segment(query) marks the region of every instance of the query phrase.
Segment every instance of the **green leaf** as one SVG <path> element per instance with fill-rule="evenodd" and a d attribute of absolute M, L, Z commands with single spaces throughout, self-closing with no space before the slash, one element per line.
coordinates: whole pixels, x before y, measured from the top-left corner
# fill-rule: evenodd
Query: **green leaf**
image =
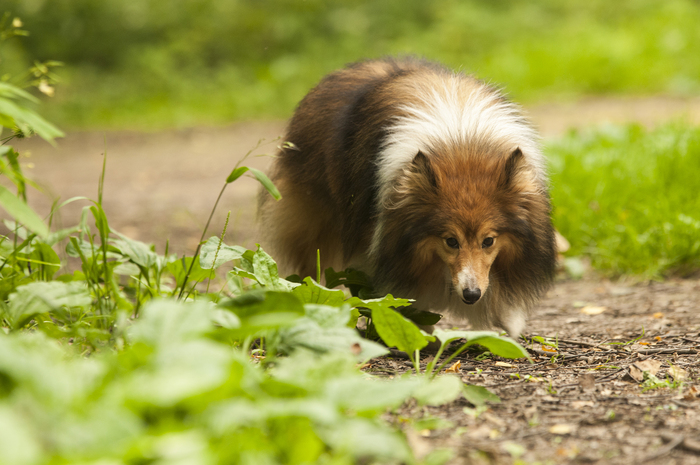
<path fill-rule="evenodd" d="M 384 355 L 389 352 L 385 347 L 361 337 L 356 330 L 348 327 L 347 322 L 352 318 L 351 309 L 348 305 L 340 308 L 317 304 L 305 304 L 306 316 L 295 322 L 293 326 L 281 330 L 279 335 L 280 339 L 279 347 L 283 351 L 289 353 L 299 348 L 305 348 L 321 353 L 332 351 L 339 352 L 353 353 L 359 363 Z"/>
<path fill-rule="evenodd" d="M 341 408 L 349 409 L 354 412 L 365 414 L 384 411 L 389 408 L 394 408 L 398 407 L 411 397 L 423 382 L 421 378 L 415 377 L 403 377 L 390 380 L 386 379 L 368 378 L 353 376 L 336 376 L 326 382 L 325 395 Z"/>
<path fill-rule="evenodd" d="M 405 318 L 396 311 L 381 305 L 372 308 L 372 321 L 379 335 L 386 344 L 390 347 L 395 346 L 400 350 L 410 354 L 425 347 L 429 341 L 415 324 Z M 394 298 L 390 294 L 388 297 Z"/>
<path fill-rule="evenodd" d="M 214 308 L 213 304 L 202 302 L 193 302 L 182 303 L 165 300 L 156 300 L 150 302 L 141 309 L 140 317 L 127 329 L 127 337 L 132 343 L 141 342 L 153 347 L 171 344 L 178 344 L 183 341 L 195 339 L 213 329 L 212 318 Z"/>
<path fill-rule="evenodd" d="M 281 195 L 278 190 L 269 178 L 261 171 L 250 167 L 243 166 L 237 168 L 233 170 L 226 180 L 227 184 L 233 182 L 245 173 L 250 171 L 253 175 L 273 197 L 277 200 L 281 200 Z"/>
<path fill-rule="evenodd" d="M 202 268 L 207 269 L 217 268 L 227 262 L 240 259 L 246 251 L 245 247 L 237 246 L 230 246 L 222 243 L 218 237 L 215 236 L 208 239 L 201 249 L 200 254 L 200 264 Z"/>
<path fill-rule="evenodd" d="M 5 187 L 0 185 L 0 205 L 18 222 L 23 224 L 26 228 L 35 233 L 42 238 L 47 238 L 49 234 L 49 229 L 43 221 L 28 205 L 13 194 Z"/>
<path fill-rule="evenodd" d="M 404 307 L 399 310 L 399 311 L 403 316 L 412 321 L 417 325 L 422 326 L 430 326 L 434 325 L 439 322 L 442 317 L 442 315 L 432 312 L 419 310 L 412 306 Z"/>
<path fill-rule="evenodd" d="M 236 314 L 241 319 L 241 333 L 246 334 L 252 334 L 262 331 L 290 325 L 305 314 L 303 305 L 295 296 L 288 292 L 283 292 L 263 290 L 257 290 L 248 292 L 238 297 L 227 299 L 223 299 L 219 302 L 219 306 Z"/>
<path fill-rule="evenodd" d="M 441 341 L 441 345 L 445 347 L 452 341 L 465 338 L 467 342 L 462 347 L 478 344 L 488 349 L 494 354 L 506 358 L 528 358 L 529 356 L 526 350 L 514 340 L 508 337 L 498 335 L 498 333 L 491 331 L 448 331 L 437 329 L 432 334 Z"/>
<path fill-rule="evenodd" d="M 377 422 L 362 418 L 352 418 L 339 422 L 329 431 L 324 431 L 321 436 L 336 450 L 350 455 L 355 458 L 354 462 L 358 463 L 369 457 L 373 457 L 376 463 L 411 463 L 411 452 L 402 435 Z"/>
<path fill-rule="evenodd" d="M 193 257 L 183 257 L 167 264 L 166 269 L 175 277 L 178 287 L 181 286 L 193 260 Z M 194 257 L 195 262 L 189 276 L 189 283 L 195 283 L 203 280 L 209 278 L 212 272 L 209 270 L 202 269 L 199 264 L 199 257 Z"/>
<path fill-rule="evenodd" d="M 111 240 L 111 245 L 117 248 L 121 254 L 128 258 L 133 263 L 145 269 L 151 268 L 157 262 L 157 254 L 152 250 L 150 246 L 142 242 L 131 239 L 119 233 L 115 232 L 120 239 Z"/>
<path fill-rule="evenodd" d="M 84 283 L 76 282 L 65 283 L 57 281 L 49 282 L 35 282 L 20 286 L 9 297 L 8 315 L 11 325 L 16 328 L 23 325 L 28 319 L 37 314 L 48 313 L 63 308 L 86 308 L 92 303 L 92 299 Z"/>
<path fill-rule="evenodd" d="M 45 461 L 42 457 L 42 446 L 39 439 L 32 429 L 31 422 L 27 419 L 27 415 L 22 413 L 20 408 L 15 411 L 8 405 L 0 405 L 0 463 L 20 465 L 31 465 Z"/>
<path fill-rule="evenodd" d="M 296 287 L 291 291 L 304 303 L 310 303 L 328 305 L 336 307 L 343 305 L 345 298 L 344 292 L 340 290 L 332 290 L 318 284 L 311 277 L 305 277 L 302 285 Z"/>
<path fill-rule="evenodd" d="M 327 268 L 324 272 L 327 288 L 333 288 L 342 285 L 348 288 L 353 296 L 361 298 L 371 298 L 376 296 L 369 276 L 364 272 L 350 268 L 343 271 L 337 272 L 332 268 Z"/>
<path fill-rule="evenodd" d="M 500 403 L 500 399 L 497 395 L 492 393 L 487 389 L 485 387 L 467 384 L 462 384 L 462 393 L 467 401 L 476 406 L 480 406 L 486 404 L 486 402 Z"/>
<path fill-rule="evenodd" d="M 449 375 L 442 375 L 433 378 L 423 377 L 424 382 L 414 393 L 414 397 L 421 405 L 440 406 L 451 402 L 457 399 L 463 392 L 463 383 L 458 377 Z"/>
<path fill-rule="evenodd" d="M 29 94 L 17 88 L 10 90 L 9 87 L 15 87 L 3 82 L 0 88 L 0 114 L 2 125 L 11 128 L 16 125 L 20 130 L 26 134 L 30 134 L 34 132 L 49 142 L 52 142 L 54 138 L 64 136 L 63 132 L 45 120 L 36 113 L 16 103 L 11 99 L 3 97 L 2 95 L 8 95 L 15 98 L 20 97 L 31 101 L 33 98 L 26 98 Z"/>
<path fill-rule="evenodd" d="M 262 285 L 273 290 L 290 290 L 290 288 L 280 279 L 276 262 L 259 246 L 253 257 L 253 272 L 258 282 Z"/>
<path fill-rule="evenodd" d="M 39 242 L 32 245 L 33 250 L 29 257 L 32 263 L 36 264 L 41 271 L 42 272 L 41 279 L 46 280 L 50 280 L 56 272 L 60 269 L 61 265 L 60 259 L 57 253 L 48 245 L 44 243 Z"/>

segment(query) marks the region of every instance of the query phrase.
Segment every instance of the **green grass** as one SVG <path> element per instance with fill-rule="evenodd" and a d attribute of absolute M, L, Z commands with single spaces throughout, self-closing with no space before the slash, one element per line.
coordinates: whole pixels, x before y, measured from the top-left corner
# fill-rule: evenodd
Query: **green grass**
<path fill-rule="evenodd" d="M 595 268 L 609 275 L 636 275 L 655 278 L 674 273 L 681 274 L 700 268 L 700 129 L 677 124 L 649 131 L 639 126 L 613 127 L 572 134 L 547 148 L 551 164 L 552 197 L 554 206 L 554 222 L 562 234 L 571 241 L 571 255 L 589 255 Z"/>
<path fill-rule="evenodd" d="M 325 74 L 352 61 L 389 54 L 418 54 L 437 60 L 503 86 L 515 100 L 525 102 L 574 98 L 594 94 L 667 94 L 684 96 L 700 94 L 700 4 L 691 0 L 623 0 L 612 3 L 604 0 L 470 1 L 440 0 L 431 3 L 419 0 L 324 2 L 185 0 L 175 10 L 155 1 L 133 4 L 117 0 L 67 0 L 58 4 L 10 0 L 7 7 L 23 19 L 31 35 L 0 50 L 5 68 L 24 69 L 33 58 L 64 60 L 66 67 L 57 71 L 62 78 L 55 97 L 45 105 L 44 114 L 62 126 L 152 128 L 220 123 L 249 118 L 288 118 L 297 102 Z"/>

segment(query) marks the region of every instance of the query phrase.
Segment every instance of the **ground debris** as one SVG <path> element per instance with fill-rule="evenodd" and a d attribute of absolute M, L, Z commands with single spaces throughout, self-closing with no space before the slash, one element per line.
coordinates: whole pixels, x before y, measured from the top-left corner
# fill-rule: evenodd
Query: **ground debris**
<path fill-rule="evenodd" d="M 672 280 L 622 287 L 618 284 L 596 281 L 560 282 L 541 304 L 542 312 L 536 311 L 529 325 L 530 334 L 520 341 L 529 352 L 533 360 L 506 360 L 469 350 L 457 357 L 462 366 L 461 375 L 464 382 L 487 387 L 501 398 L 501 403 L 476 408 L 463 399 L 442 407 L 405 406 L 397 413 L 403 418 L 436 417 L 451 425 L 422 438 L 433 448 L 449 447 L 455 451 L 454 463 L 511 463 L 516 459 L 524 462 L 626 464 L 700 463 L 700 362 L 696 354 L 700 346 L 700 280 Z M 608 311 L 595 315 L 582 315 L 579 302 L 606 307 Z M 391 361 L 395 373 L 409 368 L 403 364 Z M 490 457 L 486 462 L 475 461 L 474 457 Z M 663 312 L 663 320 L 653 317 Z"/>

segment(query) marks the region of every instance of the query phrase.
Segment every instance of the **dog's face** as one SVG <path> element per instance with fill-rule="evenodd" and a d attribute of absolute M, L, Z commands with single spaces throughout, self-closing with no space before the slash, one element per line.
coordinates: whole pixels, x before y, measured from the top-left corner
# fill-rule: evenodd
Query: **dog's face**
<path fill-rule="evenodd" d="M 440 246 L 435 250 L 450 272 L 453 290 L 458 293 L 463 302 L 470 305 L 475 303 L 484 295 L 488 288 L 490 270 L 493 263 L 503 246 L 508 240 L 507 236 L 499 236 L 494 227 L 487 222 L 480 227 L 476 233 L 469 234 L 456 228 L 446 233 L 440 240 Z"/>
<path fill-rule="evenodd" d="M 509 211 L 515 207 L 509 196 L 515 187 L 514 183 L 519 166 L 523 161 L 522 153 L 517 149 L 504 157 L 476 157 L 469 159 L 452 158 L 446 163 L 439 159 L 431 161 L 420 153 L 414 161 L 413 171 L 417 176 L 413 181 L 413 185 L 421 185 L 422 198 L 429 207 L 423 219 L 433 224 L 432 233 L 421 248 L 425 246 L 442 261 L 449 271 L 452 290 L 468 305 L 476 304 L 485 294 L 489 286 L 491 268 L 499 254 L 507 257 L 515 251 L 517 245 L 511 232 L 513 225 L 522 221 Z"/>

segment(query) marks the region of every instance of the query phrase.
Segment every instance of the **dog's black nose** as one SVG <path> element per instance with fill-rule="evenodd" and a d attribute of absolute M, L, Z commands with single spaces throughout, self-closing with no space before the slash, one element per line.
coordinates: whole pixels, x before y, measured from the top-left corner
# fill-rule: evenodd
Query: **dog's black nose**
<path fill-rule="evenodd" d="M 478 288 L 474 289 L 465 289 L 463 292 L 463 298 L 465 302 L 465 303 L 470 304 L 470 305 L 475 303 L 480 299 L 481 295 L 481 290 Z"/>

